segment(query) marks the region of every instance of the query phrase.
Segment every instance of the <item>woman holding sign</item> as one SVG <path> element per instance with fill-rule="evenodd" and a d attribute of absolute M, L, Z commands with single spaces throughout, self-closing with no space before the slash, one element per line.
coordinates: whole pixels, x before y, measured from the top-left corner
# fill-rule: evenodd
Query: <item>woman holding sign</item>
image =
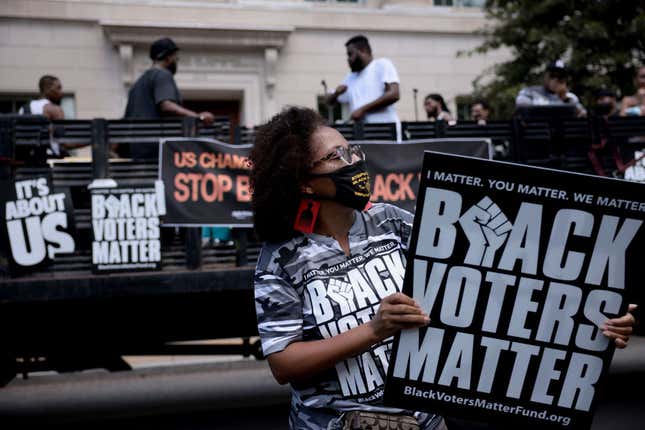
<path fill-rule="evenodd" d="M 350 145 L 335 129 L 325 126 L 323 119 L 311 109 L 291 107 L 276 116 L 258 131 L 254 148 L 250 156 L 255 226 L 259 238 L 265 242 L 255 272 L 255 301 L 262 347 L 276 380 L 292 386 L 292 408 L 289 421 L 292 429 L 378 428 L 387 423 L 389 429 L 444 429 L 445 425 L 441 416 L 385 407 L 382 400 L 393 335 L 402 329 L 421 327 L 429 323 L 429 318 L 414 300 L 401 293 L 406 262 L 405 257 L 413 220 L 412 214 L 388 204 L 369 205 L 370 186 L 363 153 L 358 146 Z M 633 317 L 629 314 L 608 324 L 605 333 L 616 340 L 617 347 L 624 347 L 632 331 Z"/>

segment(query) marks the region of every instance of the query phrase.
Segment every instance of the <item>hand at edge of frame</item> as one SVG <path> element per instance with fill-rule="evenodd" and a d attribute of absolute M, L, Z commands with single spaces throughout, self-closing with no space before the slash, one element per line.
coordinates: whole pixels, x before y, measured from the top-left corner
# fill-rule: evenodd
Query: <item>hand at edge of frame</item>
<path fill-rule="evenodd" d="M 606 322 L 599 327 L 604 335 L 614 341 L 617 348 L 622 349 L 626 347 L 633 331 L 636 320 L 632 313 L 639 305 L 633 304 L 629 304 L 627 313 L 623 316 L 607 320 Z"/>

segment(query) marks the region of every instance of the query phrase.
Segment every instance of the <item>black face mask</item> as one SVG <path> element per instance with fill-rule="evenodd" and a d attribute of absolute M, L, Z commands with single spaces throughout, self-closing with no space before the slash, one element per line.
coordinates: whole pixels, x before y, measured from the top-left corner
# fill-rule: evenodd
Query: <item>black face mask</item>
<path fill-rule="evenodd" d="M 354 61 L 350 63 L 350 68 L 352 71 L 353 72 L 359 72 L 363 70 L 364 66 L 362 59 L 360 57 L 356 57 Z"/>
<path fill-rule="evenodd" d="M 330 199 L 345 206 L 359 210 L 363 210 L 369 201 L 371 188 L 369 175 L 366 169 L 366 165 L 364 159 L 327 174 L 317 174 L 311 176 L 318 177 L 329 177 L 333 182 L 336 188 L 336 196 Z"/>
<path fill-rule="evenodd" d="M 177 63 L 176 61 L 172 63 L 171 63 L 167 66 L 167 70 L 168 70 L 174 75 L 176 74 L 177 70 Z"/>
<path fill-rule="evenodd" d="M 597 115 L 599 115 L 603 116 L 608 115 L 612 112 L 614 106 L 610 103 L 600 103 L 596 105 L 595 111 Z"/>

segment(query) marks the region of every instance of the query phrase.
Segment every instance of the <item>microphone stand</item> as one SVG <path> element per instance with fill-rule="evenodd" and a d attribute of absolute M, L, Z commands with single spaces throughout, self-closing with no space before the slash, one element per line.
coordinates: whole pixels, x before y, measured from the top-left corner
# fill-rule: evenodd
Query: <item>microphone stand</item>
<path fill-rule="evenodd" d="M 325 104 L 327 105 L 327 112 L 329 126 L 333 124 L 333 105 L 327 104 L 326 99 L 328 95 L 328 90 L 327 85 L 325 80 L 324 79 L 320 82 L 323 87 L 324 91 Z"/>
<path fill-rule="evenodd" d="M 415 121 L 418 122 L 418 115 L 417 96 L 418 90 L 417 88 L 413 88 L 414 109 L 415 113 Z"/>

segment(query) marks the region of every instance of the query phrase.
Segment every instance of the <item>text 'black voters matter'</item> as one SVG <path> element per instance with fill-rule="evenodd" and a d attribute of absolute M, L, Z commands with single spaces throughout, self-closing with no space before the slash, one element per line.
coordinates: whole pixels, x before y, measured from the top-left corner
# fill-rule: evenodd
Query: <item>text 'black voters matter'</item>
<path fill-rule="evenodd" d="M 92 190 L 92 230 L 93 234 L 92 249 L 92 264 L 94 273 L 102 273 L 119 271 L 154 270 L 161 266 L 160 216 L 165 212 L 161 192 L 153 187 L 148 188 L 101 188 Z"/>
<path fill-rule="evenodd" d="M 385 391 L 385 404 L 415 410 L 424 410 L 505 425 L 529 424 L 541 428 L 589 429 L 595 405 L 614 351 L 614 344 L 598 329 L 606 320 L 623 314 L 644 277 L 642 259 L 644 247 L 645 185 L 630 182 L 426 151 L 403 289 L 431 316 L 429 327 L 401 331 L 395 338 Z"/>

